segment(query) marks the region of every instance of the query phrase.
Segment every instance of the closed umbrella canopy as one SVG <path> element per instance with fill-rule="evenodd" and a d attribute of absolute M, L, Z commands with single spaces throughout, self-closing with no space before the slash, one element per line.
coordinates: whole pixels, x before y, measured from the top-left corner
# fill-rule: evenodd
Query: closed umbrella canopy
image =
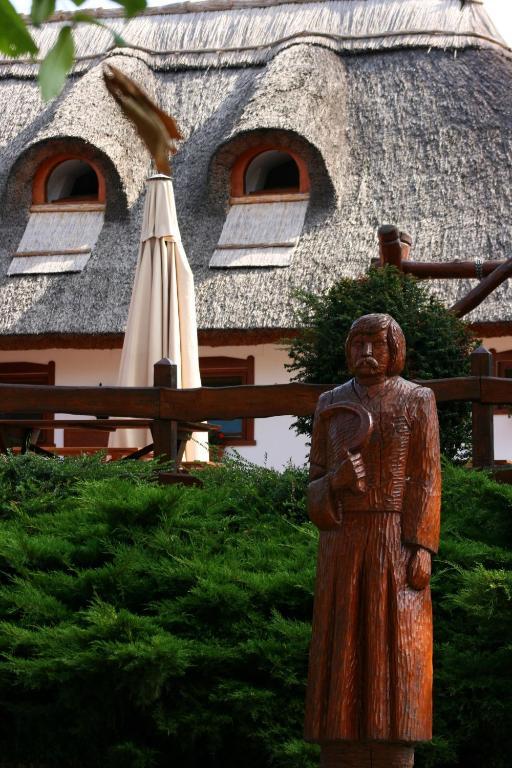
<path fill-rule="evenodd" d="M 122 353 L 118 382 L 118 386 L 151 386 L 153 382 L 153 365 L 163 357 L 170 358 L 177 366 L 178 387 L 193 388 L 201 386 L 199 367 L 195 299 L 193 276 L 181 242 L 176 212 L 172 181 L 168 176 L 156 175 L 148 180 L 142 227 L 140 249 Z M 139 446 L 151 442 L 150 434 L 140 430 L 123 429 L 112 435 L 110 446 Z M 208 461 L 208 452 L 204 433 L 194 433 L 186 446 L 185 457 L 186 461 Z"/>

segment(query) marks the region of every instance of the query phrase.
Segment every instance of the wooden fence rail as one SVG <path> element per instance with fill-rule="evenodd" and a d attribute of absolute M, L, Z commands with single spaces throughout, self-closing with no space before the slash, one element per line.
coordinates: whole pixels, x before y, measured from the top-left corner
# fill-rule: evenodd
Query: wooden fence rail
<path fill-rule="evenodd" d="M 44 386 L 0 384 L 0 410 L 5 417 L 16 414 L 53 412 L 101 417 L 123 417 L 152 419 L 156 453 L 171 454 L 170 444 L 175 438 L 166 436 L 176 421 L 194 422 L 245 417 L 262 418 L 285 415 L 304 416 L 313 414 L 319 395 L 333 386 L 297 383 L 270 385 L 246 385 L 230 387 L 186 389 L 176 389 L 173 377 L 174 366 L 168 361 L 161 361 L 155 367 L 155 386 L 146 388 Z M 458 378 L 426 380 L 418 382 L 433 389 L 437 402 L 470 401 L 473 405 L 474 466 L 488 466 L 493 464 L 492 429 L 492 405 L 512 404 L 512 380 L 491 376 L 492 355 L 481 346 L 471 356 L 472 375 Z"/>
<path fill-rule="evenodd" d="M 210 418 L 269 417 L 283 415 L 303 416 L 313 414 L 319 394 L 334 386 L 330 384 L 321 385 L 292 383 L 271 385 L 243 385 L 228 387 L 185 389 L 176 390 L 164 387 L 131 388 L 109 387 L 82 387 L 0 384 L 0 411 L 5 414 L 52 411 L 69 414 L 100 416 L 106 414 L 117 417 L 178 419 L 190 421 L 206 420 Z M 494 405 L 512 404 L 512 379 L 494 377 L 469 376 L 449 379 L 422 380 L 417 382 L 433 389 L 437 402 L 470 401 Z"/>
<path fill-rule="evenodd" d="M 106 414 L 117 417 L 178 419 L 190 421 L 205 420 L 210 418 L 269 417 L 283 415 L 303 416 L 313 414 L 319 394 L 334 386 L 292 383 L 273 385 L 238 385 L 240 386 L 173 390 L 164 387 L 142 388 L 45 386 L 0 384 L 0 411 L 5 414 L 52 411 L 69 414 L 100 416 Z M 470 401 L 494 405 L 512 404 L 512 379 L 493 377 L 468 376 L 449 379 L 422 380 L 417 382 L 433 389 L 437 402 Z"/>

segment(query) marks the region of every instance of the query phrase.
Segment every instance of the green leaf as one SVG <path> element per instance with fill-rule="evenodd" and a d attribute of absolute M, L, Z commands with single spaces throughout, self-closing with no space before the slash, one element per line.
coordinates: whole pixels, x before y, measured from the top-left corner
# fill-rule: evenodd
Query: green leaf
<path fill-rule="evenodd" d="M 125 15 L 128 17 L 132 17 L 146 8 L 147 4 L 146 0 L 114 0 L 125 9 Z"/>
<path fill-rule="evenodd" d="M 28 31 L 26 25 L 9 0 L 0 0 L 0 52 L 12 57 L 18 57 L 25 53 L 34 54 L 37 52 L 37 46 Z"/>
<path fill-rule="evenodd" d="M 37 27 L 39 26 L 54 13 L 55 7 L 55 0 L 32 0 L 31 15 L 32 22 Z"/>
<path fill-rule="evenodd" d="M 111 30 L 110 30 L 112 34 L 114 41 L 115 45 L 118 47 L 126 47 L 129 45 L 128 44 L 123 37 L 119 34 Z"/>
<path fill-rule="evenodd" d="M 49 101 L 60 93 L 64 85 L 68 73 L 73 65 L 74 53 L 74 45 L 71 28 L 72 27 L 66 26 L 60 30 L 59 35 L 55 44 L 47 54 L 40 65 L 39 74 L 39 80 L 42 96 L 45 101 Z"/>

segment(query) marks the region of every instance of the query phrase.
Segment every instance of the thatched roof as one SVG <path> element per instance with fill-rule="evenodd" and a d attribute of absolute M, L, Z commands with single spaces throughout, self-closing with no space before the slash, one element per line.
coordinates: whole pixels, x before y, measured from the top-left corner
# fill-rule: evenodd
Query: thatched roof
<path fill-rule="evenodd" d="M 221 10 L 207 11 L 203 2 L 189 5 L 193 13 L 160 8 L 124 24 L 114 15 L 109 21 L 137 48 L 112 51 L 107 56 L 132 76 L 175 116 L 186 137 L 173 162 L 177 208 L 183 239 L 196 281 L 199 327 L 204 328 L 285 328 L 295 325 L 292 292 L 299 287 L 323 292 L 338 276 L 362 274 L 377 253 L 376 229 L 382 222 L 396 222 L 413 234 L 416 259 L 501 258 L 512 255 L 512 229 L 507 216 L 511 206 L 512 62 L 508 51 L 478 2 L 466 3 L 461 12 L 459 0 L 338 0 L 289 4 L 241 1 L 217 4 Z M 77 69 L 61 97 L 48 106 L 42 106 L 30 61 L 0 64 L 0 199 L 0 334 L 114 334 L 124 331 L 136 261 L 145 177 L 151 166 L 142 144 L 106 92 L 99 76 L 111 38 L 101 29 L 86 28 L 79 39 Z M 243 149 L 267 138 L 298 151 L 310 167 L 311 193 L 303 231 L 289 267 L 212 269 L 208 267 L 223 228 L 229 203 L 229 174 L 233 161 Z M 107 178 L 106 222 L 86 267 L 78 274 L 6 276 L 27 223 L 31 179 L 49 140 L 81 141 Z M 512 320 L 512 304 L 506 284 L 475 311 L 474 319 Z M 459 280 L 433 283 L 433 288 L 449 304 L 468 289 Z M 55 21 L 40 33 L 48 46 L 62 22 Z"/>
<path fill-rule="evenodd" d="M 480 0 L 468 0 L 462 8 L 460 0 L 329 0 L 321 2 L 270 0 L 228 0 L 217 2 L 181 3 L 153 9 L 125 23 L 118 13 L 107 10 L 99 14 L 111 28 L 122 35 L 128 44 L 142 55 L 150 58 L 153 67 L 167 71 L 184 67 L 209 66 L 242 66 L 266 63 L 277 51 L 294 39 L 321 44 L 339 52 L 379 50 L 407 47 L 463 48 L 477 44 L 481 46 L 503 44 L 482 8 Z M 84 71 L 92 60 L 102 57 L 114 48 L 112 36 L 103 28 L 82 26 L 76 35 L 77 71 Z M 55 21 L 34 32 L 43 56 L 55 41 L 61 26 L 66 20 L 66 14 L 56 15 Z M 23 75 L 35 70 L 28 59 L 13 65 L 11 61 L 4 64 L 12 72 Z"/>

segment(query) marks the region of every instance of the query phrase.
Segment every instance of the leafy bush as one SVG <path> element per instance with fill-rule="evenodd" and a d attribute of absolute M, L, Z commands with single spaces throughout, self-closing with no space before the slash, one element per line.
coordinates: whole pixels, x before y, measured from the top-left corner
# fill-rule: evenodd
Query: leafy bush
<path fill-rule="evenodd" d="M 292 468 L 280 473 L 236 461 L 202 473 L 204 488 L 163 487 L 147 482 L 152 466 L 116 463 L 105 467 L 91 460 L 57 462 L 31 457 L 0 460 L 0 682 L 2 758 L 6 764 L 55 768 L 159 768 L 165 766 L 312 768 L 318 765 L 317 749 L 302 742 L 303 705 L 317 541 L 316 531 L 306 519 L 304 499 L 306 473 Z M 443 544 L 433 581 L 436 627 L 436 740 L 418 751 L 419 768 L 506 768 L 511 750 L 512 621 L 511 600 L 512 488 L 497 485 L 486 476 L 445 466 Z"/>
<path fill-rule="evenodd" d="M 429 294 L 425 284 L 410 276 L 403 275 L 392 266 L 384 269 L 370 269 L 367 276 L 358 280 L 340 279 L 323 297 L 303 292 L 299 294 L 300 304 L 298 323 L 303 330 L 299 336 L 290 342 L 290 355 L 292 362 L 287 367 L 294 375 L 294 379 L 310 383 L 342 383 L 350 378 L 345 359 L 344 343 L 352 322 L 360 316 L 373 312 L 384 312 L 393 316 L 401 326 L 407 341 L 407 356 L 404 377 L 411 379 L 444 378 L 467 375 L 469 371 L 469 354 L 476 344 L 466 325 Z M 470 446 L 471 438 L 469 403 L 445 403 L 438 406 L 441 432 L 441 448 L 450 459 L 458 456 L 461 445 Z M 311 418 L 304 417 L 297 420 L 298 433 L 311 433 Z"/>

